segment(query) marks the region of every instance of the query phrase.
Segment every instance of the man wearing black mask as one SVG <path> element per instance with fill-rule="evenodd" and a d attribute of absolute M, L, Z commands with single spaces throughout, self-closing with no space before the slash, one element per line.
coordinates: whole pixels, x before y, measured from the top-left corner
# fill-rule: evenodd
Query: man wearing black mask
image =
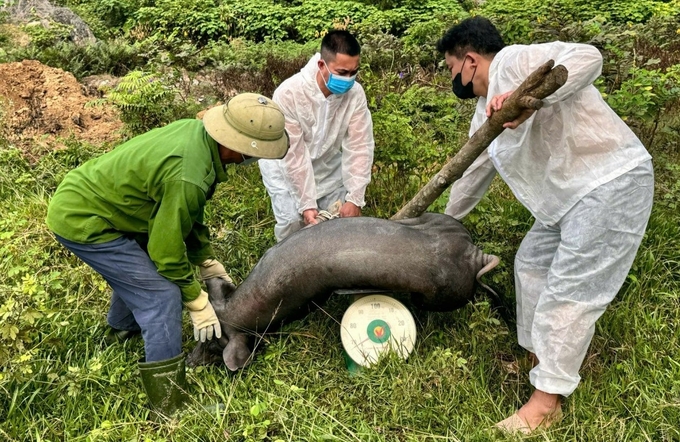
<path fill-rule="evenodd" d="M 505 46 L 497 29 L 485 18 L 473 17 L 453 26 L 438 43 L 437 47 L 444 55 L 453 79 L 453 91 L 461 100 L 478 97 L 477 108 L 471 124 L 471 135 L 490 117 L 533 71 L 550 59 L 568 68 L 568 80 L 559 90 L 544 99 L 540 111 L 526 110 L 516 120 L 504 123 L 506 130 L 498 136 L 452 187 L 446 213 L 458 220 L 467 215 L 481 199 L 497 171 L 517 198 L 534 215 L 535 223 L 520 245 L 514 264 L 517 306 L 517 332 L 519 344 L 529 352 L 535 365 L 528 375 L 535 390 L 527 402 L 516 412 L 496 425 L 501 430 L 529 433 L 536 428 L 549 426 L 561 415 L 561 398 L 571 394 L 580 382 L 579 370 L 595 331 L 595 323 L 622 286 L 642 239 L 651 210 L 653 193 L 653 172 L 649 154 L 636 136 L 605 102 L 593 83 L 601 74 L 602 56 L 594 46 L 562 42 Z"/>

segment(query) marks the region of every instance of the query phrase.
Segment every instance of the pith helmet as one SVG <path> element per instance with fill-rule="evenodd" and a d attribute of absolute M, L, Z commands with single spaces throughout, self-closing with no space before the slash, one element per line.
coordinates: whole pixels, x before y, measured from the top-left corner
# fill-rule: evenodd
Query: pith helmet
<path fill-rule="evenodd" d="M 273 159 L 283 158 L 289 146 L 288 136 L 285 130 L 285 119 L 281 110 L 271 99 L 258 94 L 250 93 L 242 93 L 230 99 L 226 104 L 208 109 L 203 118 L 204 126 L 209 135 L 222 146 L 245 155 L 258 158 Z"/>

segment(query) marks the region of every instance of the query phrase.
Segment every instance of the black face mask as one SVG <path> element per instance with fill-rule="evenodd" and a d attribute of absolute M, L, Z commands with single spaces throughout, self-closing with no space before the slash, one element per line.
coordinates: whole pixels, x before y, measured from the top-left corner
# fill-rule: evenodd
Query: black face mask
<path fill-rule="evenodd" d="M 476 73 L 476 67 L 474 71 L 472 78 L 468 84 L 464 85 L 462 83 L 462 72 L 465 62 L 465 60 L 461 67 L 461 71 L 456 75 L 452 81 L 452 90 L 455 95 L 460 99 L 471 99 L 477 97 L 473 91 L 473 80 Z"/>

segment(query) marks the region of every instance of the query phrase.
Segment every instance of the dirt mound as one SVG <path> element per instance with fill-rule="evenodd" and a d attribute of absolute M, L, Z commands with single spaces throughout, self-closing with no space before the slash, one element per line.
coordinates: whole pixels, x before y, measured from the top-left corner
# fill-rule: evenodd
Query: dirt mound
<path fill-rule="evenodd" d="M 30 158 L 37 158 L 46 151 L 64 147 L 63 139 L 73 136 L 77 139 L 95 144 L 116 141 L 121 137 L 120 130 L 123 125 L 116 110 L 109 105 L 95 106 L 85 105 L 98 97 L 86 94 L 85 89 L 71 73 L 46 66 L 37 61 L 26 60 L 22 62 L 0 64 L 0 108 L 3 112 L 0 116 L 0 125 L 7 138 L 23 150 Z"/>

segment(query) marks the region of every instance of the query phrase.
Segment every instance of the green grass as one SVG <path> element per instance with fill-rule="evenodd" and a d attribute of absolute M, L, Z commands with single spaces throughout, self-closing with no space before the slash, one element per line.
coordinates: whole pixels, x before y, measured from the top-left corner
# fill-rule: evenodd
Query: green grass
<path fill-rule="evenodd" d="M 2 148 L 0 175 L 5 210 L 0 231 L 3 239 L 0 269 L 4 276 L 0 288 L 2 356 L 0 363 L 0 439 L 53 441 L 286 440 L 393 441 L 448 440 L 455 441 L 514 440 L 488 431 L 489 426 L 516 410 L 531 394 L 524 352 L 517 346 L 515 332 L 507 328 L 483 297 L 455 313 L 414 312 L 419 339 L 408 362 L 388 357 L 376 367 L 352 377 L 344 365 L 338 323 L 350 300 L 341 296 L 329 300 L 325 307 L 261 340 L 253 365 L 233 375 L 223 367 L 203 367 L 187 371 L 194 403 L 179 419 L 152 423 L 135 363 L 144 356 L 141 339 L 110 345 L 105 344 L 108 289 L 100 277 L 56 244 L 43 224 L 48 198 L 64 171 L 98 151 L 81 145 L 79 159 L 67 151 L 47 156 L 34 166 L 23 162 L 10 147 Z M 657 204 L 639 254 L 622 291 L 600 321 L 582 371 L 583 383 L 565 403 L 565 419 L 549 431 L 530 438 L 535 440 L 680 441 L 680 329 L 680 227 L 674 211 Z M 239 282 L 273 241 L 273 219 L 256 166 L 251 166 L 221 185 L 208 209 L 218 252 Z M 499 180 L 467 223 L 477 242 L 504 258 L 492 281 L 512 300 L 512 256 L 531 219 Z M 668 189 L 679 177 L 675 169 L 658 174 L 658 189 Z M 223 414 L 205 414 L 198 405 L 220 402 L 228 406 Z M 189 320 L 185 317 L 185 351 L 193 349 Z M 3 334 L 12 323 L 22 331 L 14 340 Z M 42 179 L 26 179 L 26 170 Z"/>

